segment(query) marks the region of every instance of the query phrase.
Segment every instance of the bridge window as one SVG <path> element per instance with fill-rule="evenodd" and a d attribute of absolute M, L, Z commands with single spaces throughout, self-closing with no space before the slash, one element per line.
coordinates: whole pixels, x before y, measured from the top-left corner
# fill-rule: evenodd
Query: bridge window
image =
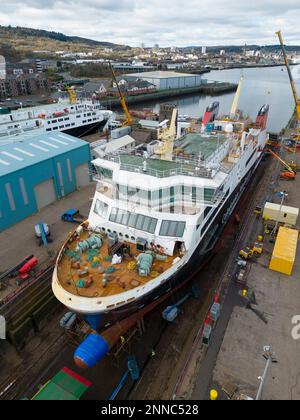
<path fill-rule="evenodd" d="M 161 226 L 160 233 L 161 236 L 176 237 L 183 237 L 186 226 L 186 222 L 168 221 L 163 221 Z"/>
<path fill-rule="evenodd" d="M 103 218 L 105 218 L 107 215 L 108 209 L 108 205 L 106 203 L 102 202 L 101 201 L 97 199 L 95 204 L 94 211 L 96 214 Z"/>
<path fill-rule="evenodd" d="M 113 208 L 109 219 L 111 222 L 130 227 L 135 229 L 153 234 L 155 233 L 156 228 L 158 220 L 141 214 L 135 214 L 130 212 L 115 208 Z"/>

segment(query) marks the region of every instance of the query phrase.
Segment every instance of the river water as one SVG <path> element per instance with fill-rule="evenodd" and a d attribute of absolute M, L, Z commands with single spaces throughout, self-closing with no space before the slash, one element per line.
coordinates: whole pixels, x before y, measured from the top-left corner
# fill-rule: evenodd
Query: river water
<path fill-rule="evenodd" d="M 269 131 L 278 132 L 287 124 L 293 112 L 295 106 L 287 72 L 284 67 L 268 68 L 238 69 L 215 71 L 204 75 L 205 78 L 212 80 L 237 83 L 243 73 L 245 79 L 240 100 L 239 107 L 254 120 L 261 106 L 267 103 L 270 105 L 270 111 L 268 127 Z M 160 102 L 163 103 L 173 103 L 177 105 L 179 109 L 179 113 L 198 118 L 202 117 L 206 108 L 212 101 L 220 101 L 220 113 L 225 114 L 229 114 L 234 95 L 233 93 L 217 96 L 192 96 Z M 300 66 L 294 66 L 292 70 L 298 90 L 300 88 Z M 153 107 L 157 113 L 159 109 L 159 102 Z"/>

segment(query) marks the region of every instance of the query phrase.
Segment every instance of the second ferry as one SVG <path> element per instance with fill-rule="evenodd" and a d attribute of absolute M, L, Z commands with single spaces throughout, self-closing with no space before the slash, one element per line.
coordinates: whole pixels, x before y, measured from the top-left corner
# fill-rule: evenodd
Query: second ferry
<path fill-rule="evenodd" d="M 97 131 L 101 131 L 114 117 L 113 112 L 102 108 L 100 102 L 93 100 L 81 100 L 77 98 L 75 91 L 68 89 L 69 99 L 59 99 L 57 103 L 43 105 L 15 110 L 3 109 L 0 115 L 0 144 L 7 140 L 11 141 L 11 138 L 20 134 L 29 133 L 53 132 L 58 131 L 78 137 L 89 135 Z"/>

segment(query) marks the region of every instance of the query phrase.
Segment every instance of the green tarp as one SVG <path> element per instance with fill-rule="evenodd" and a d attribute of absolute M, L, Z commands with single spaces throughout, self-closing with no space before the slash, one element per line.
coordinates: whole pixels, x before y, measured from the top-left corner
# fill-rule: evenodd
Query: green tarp
<path fill-rule="evenodd" d="M 33 399 L 34 400 L 50 400 L 54 401 L 61 400 L 79 400 L 91 385 L 91 383 L 67 368 L 64 368 L 51 380 L 45 385 Z"/>

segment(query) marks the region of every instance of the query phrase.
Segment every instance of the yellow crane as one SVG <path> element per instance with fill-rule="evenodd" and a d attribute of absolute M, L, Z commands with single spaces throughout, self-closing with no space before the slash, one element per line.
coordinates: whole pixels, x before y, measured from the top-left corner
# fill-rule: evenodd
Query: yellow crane
<path fill-rule="evenodd" d="M 71 105 L 75 105 L 77 102 L 77 95 L 74 87 L 70 87 L 67 85 L 65 85 L 64 88 L 64 90 L 68 93 L 69 99 Z"/>
<path fill-rule="evenodd" d="M 176 125 L 178 113 L 178 111 L 175 107 L 172 114 L 172 117 L 169 128 L 163 129 L 159 134 L 159 139 L 163 144 L 154 152 L 159 155 L 160 155 L 162 160 L 172 161 L 173 157 L 174 143 L 176 139 L 177 130 Z"/>
<path fill-rule="evenodd" d="M 293 94 L 296 107 L 296 111 L 298 119 L 298 122 L 300 122 L 300 100 L 299 100 L 295 84 L 290 67 L 285 48 L 281 31 L 279 31 L 275 33 L 278 36 L 283 54 L 285 63 L 288 73 Z"/>
<path fill-rule="evenodd" d="M 120 101 L 126 117 L 126 121 L 124 122 L 123 127 L 125 127 L 133 124 L 133 119 L 128 109 L 124 95 L 123 95 L 118 82 L 116 76 L 114 69 L 111 63 L 109 63 L 113 78 L 113 79 L 116 84 L 118 90 Z"/>

